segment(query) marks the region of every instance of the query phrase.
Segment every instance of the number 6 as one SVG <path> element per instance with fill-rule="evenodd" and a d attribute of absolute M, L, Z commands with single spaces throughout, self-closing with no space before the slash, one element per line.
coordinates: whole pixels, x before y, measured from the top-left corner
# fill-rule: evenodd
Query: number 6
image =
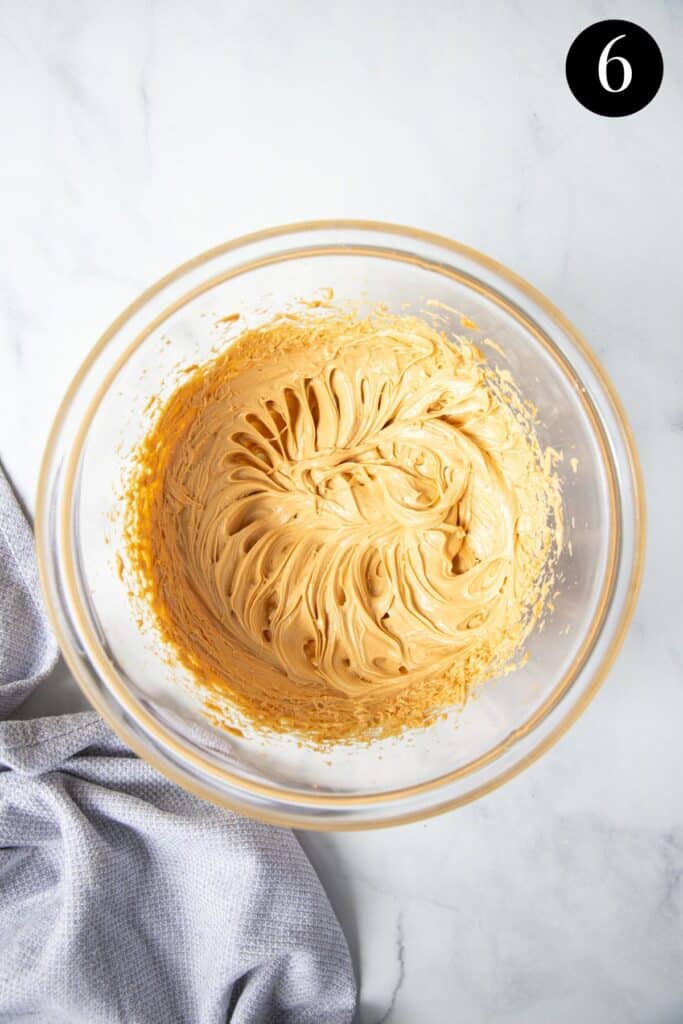
<path fill-rule="evenodd" d="M 601 86 L 607 91 L 613 93 L 621 92 L 626 90 L 632 81 L 632 69 L 630 64 L 624 57 L 618 56 L 608 56 L 613 45 L 620 39 L 625 38 L 625 33 L 612 39 L 604 48 L 601 53 L 598 64 L 598 75 Z M 607 65 L 613 61 L 617 61 L 621 63 L 623 71 L 623 79 L 620 88 L 612 88 L 609 83 L 607 75 Z"/>

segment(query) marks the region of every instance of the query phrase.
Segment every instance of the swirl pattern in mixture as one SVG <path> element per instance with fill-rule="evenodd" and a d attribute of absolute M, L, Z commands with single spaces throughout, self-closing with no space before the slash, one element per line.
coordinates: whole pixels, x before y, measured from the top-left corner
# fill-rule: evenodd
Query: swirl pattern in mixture
<path fill-rule="evenodd" d="M 511 388 L 503 389 L 471 343 L 450 341 L 422 319 L 384 316 L 362 320 L 330 313 L 323 317 L 282 318 L 243 335 L 227 352 L 192 374 L 167 403 L 140 454 L 135 487 L 131 489 L 130 549 L 162 634 L 203 685 L 214 714 L 235 707 L 259 724 L 322 740 L 385 733 L 425 721 L 502 666 L 516 652 L 541 608 L 560 525 L 559 491 L 553 473 L 544 462 L 527 412 Z"/>

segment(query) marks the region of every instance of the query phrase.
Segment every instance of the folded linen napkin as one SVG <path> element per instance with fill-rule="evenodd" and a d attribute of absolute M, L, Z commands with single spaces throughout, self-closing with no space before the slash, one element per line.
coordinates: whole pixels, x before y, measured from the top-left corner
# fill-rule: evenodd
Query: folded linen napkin
<path fill-rule="evenodd" d="M 322 888 L 293 833 L 221 811 L 176 787 L 128 751 L 93 711 L 23 722 L 5 720 L 53 669 L 58 652 L 41 604 L 31 531 L 0 468 L 0 1021 L 36 1020 L 72 1024 L 123 1021 L 139 1024 L 182 1024 L 350 1022 L 355 1008 L 355 985 L 347 944 Z"/>

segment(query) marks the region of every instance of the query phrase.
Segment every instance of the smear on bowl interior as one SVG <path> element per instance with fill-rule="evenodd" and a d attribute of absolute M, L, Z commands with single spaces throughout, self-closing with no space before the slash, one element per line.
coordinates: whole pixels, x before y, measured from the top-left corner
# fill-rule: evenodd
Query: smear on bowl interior
<path fill-rule="evenodd" d="M 138 598 L 142 599 L 163 642 L 196 682 L 210 718 L 229 728 L 244 718 L 258 730 L 290 733 L 312 744 L 372 739 L 431 724 L 444 710 L 464 702 L 475 686 L 509 669 L 544 609 L 562 539 L 561 495 L 552 457 L 539 446 L 532 413 L 509 377 L 490 368 L 479 350 L 464 337 L 450 338 L 426 318 L 379 312 L 365 319 L 330 308 L 285 315 L 243 333 L 227 350 L 189 373 L 161 409 L 135 456 L 126 494 L 126 551 Z"/>

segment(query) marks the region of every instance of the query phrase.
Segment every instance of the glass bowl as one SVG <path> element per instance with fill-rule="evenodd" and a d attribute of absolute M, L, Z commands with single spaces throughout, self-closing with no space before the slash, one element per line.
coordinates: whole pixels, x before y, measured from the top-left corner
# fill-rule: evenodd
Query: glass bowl
<path fill-rule="evenodd" d="M 39 484 L 36 525 L 39 566 L 48 611 L 67 662 L 89 700 L 126 744 L 176 783 L 217 804 L 274 823 L 314 829 L 358 829 L 416 820 L 479 798 L 529 765 L 556 741 L 587 706 L 616 656 L 634 608 L 642 571 L 645 533 L 643 487 L 632 435 L 613 387 L 585 341 L 559 311 L 522 279 L 489 258 L 446 238 L 406 228 L 371 222 L 327 221 L 292 225 L 245 236 L 204 253 L 162 278 L 119 316 L 90 353 L 65 396 L 48 441 Z M 528 661 L 524 667 L 483 685 L 463 709 L 453 709 L 433 726 L 367 745 L 313 751 L 288 737 L 243 738 L 210 725 L 194 695 L 139 626 L 116 562 L 121 543 L 120 489 L 129 450 L 149 429 L 149 400 L 172 390 L 180 367 L 202 361 L 236 329 L 221 319 L 238 311 L 252 325 L 302 301 L 313 299 L 331 286 L 337 302 L 354 302 L 362 311 L 381 301 L 395 312 L 426 310 L 431 299 L 453 309 L 446 330 L 474 339 L 492 363 L 510 370 L 525 397 L 539 409 L 539 441 L 564 454 L 558 468 L 562 480 L 566 537 L 553 613 L 527 640 Z"/>

